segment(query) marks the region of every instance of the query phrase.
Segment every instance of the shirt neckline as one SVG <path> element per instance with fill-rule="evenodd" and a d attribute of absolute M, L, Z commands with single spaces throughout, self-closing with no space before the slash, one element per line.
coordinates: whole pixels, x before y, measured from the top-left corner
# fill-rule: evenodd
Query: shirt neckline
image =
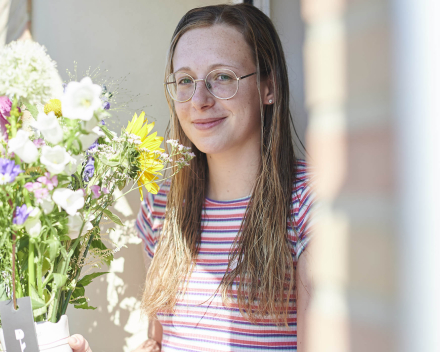
<path fill-rule="evenodd" d="M 247 201 L 252 197 L 250 195 L 248 196 L 236 199 L 226 201 L 214 200 L 207 197 L 205 197 L 205 200 L 211 203 L 218 204 L 224 204 L 222 205 L 238 203 L 240 202 Z"/>

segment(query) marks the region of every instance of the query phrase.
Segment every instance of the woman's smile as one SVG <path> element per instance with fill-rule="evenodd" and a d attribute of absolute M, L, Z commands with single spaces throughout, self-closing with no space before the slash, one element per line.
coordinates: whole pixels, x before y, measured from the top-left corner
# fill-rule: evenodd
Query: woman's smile
<path fill-rule="evenodd" d="M 209 130 L 221 124 L 226 118 L 227 117 L 222 117 L 218 118 L 205 118 L 193 120 L 192 123 L 195 128 L 199 130 Z"/>

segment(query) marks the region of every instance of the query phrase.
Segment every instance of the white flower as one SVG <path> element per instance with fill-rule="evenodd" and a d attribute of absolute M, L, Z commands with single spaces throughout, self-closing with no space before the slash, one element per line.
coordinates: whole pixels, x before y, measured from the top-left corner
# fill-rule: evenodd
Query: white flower
<path fill-rule="evenodd" d="M 82 146 L 82 150 L 85 151 L 99 138 L 99 135 L 93 132 L 92 132 L 88 134 L 83 134 L 79 136 L 79 140 L 80 140 Z"/>
<path fill-rule="evenodd" d="M 89 120 L 84 122 L 83 125 L 83 129 L 88 132 L 92 132 L 95 128 L 96 127 L 98 126 L 100 122 L 98 121 L 96 117 L 93 117 Z"/>
<path fill-rule="evenodd" d="M 29 217 L 24 224 L 24 226 L 28 234 L 32 237 L 37 237 L 40 235 L 41 229 L 41 221 L 38 219 L 40 218 Z"/>
<path fill-rule="evenodd" d="M 65 168 L 65 172 L 69 175 L 71 175 L 75 173 L 82 164 L 85 158 L 84 159 L 84 155 L 80 154 L 81 155 L 70 155 L 70 160 L 68 164 L 67 164 Z"/>
<path fill-rule="evenodd" d="M 40 208 L 33 208 L 27 219 L 24 224 L 24 226 L 28 234 L 32 237 L 38 237 L 40 233 L 41 229 L 41 222 L 39 219 L 41 213 L 39 209 Z"/>
<path fill-rule="evenodd" d="M 45 165 L 47 169 L 52 175 L 61 173 L 64 171 L 65 167 L 70 161 L 70 156 L 64 147 L 56 145 L 55 147 L 45 146 L 42 147 L 42 154 L 40 158 L 40 162 Z"/>
<path fill-rule="evenodd" d="M 1 74 L 0 87 L 0 95 L 6 95 L 11 99 L 15 98 L 19 99 L 23 98 L 28 100 L 31 104 L 45 103 L 52 97 L 52 82 L 54 78 L 58 76 L 56 68 L 56 64 L 46 53 L 45 47 L 30 40 L 18 41 L 12 42 L 0 50 L 0 70 Z"/>
<path fill-rule="evenodd" d="M 40 199 L 39 202 L 42 208 L 44 213 L 47 214 L 48 214 L 52 211 L 54 207 L 54 203 L 49 199 Z"/>
<path fill-rule="evenodd" d="M 72 119 L 78 119 L 88 121 L 93 117 L 95 110 L 101 107 L 102 102 L 100 98 L 101 92 L 101 88 L 98 84 L 93 84 L 91 79 L 89 77 L 85 77 L 79 82 L 70 82 L 66 87 L 66 89 L 61 101 L 62 101 L 63 116 Z"/>
<path fill-rule="evenodd" d="M 62 141 L 63 137 L 63 132 L 58 120 L 53 111 L 52 111 L 47 115 L 44 113 L 39 113 L 36 122 L 32 123 L 31 126 L 37 129 L 42 133 L 45 140 L 52 144 L 57 144 Z"/>
<path fill-rule="evenodd" d="M 76 191 L 71 190 L 66 188 L 59 188 L 54 191 L 52 198 L 54 202 L 62 208 L 70 215 L 75 215 L 79 209 L 83 208 L 84 204 L 84 192 L 80 189 Z"/>
<path fill-rule="evenodd" d="M 29 140 L 29 133 L 21 129 L 17 132 L 16 136 L 8 141 L 8 148 L 9 152 L 12 152 L 19 156 L 22 161 L 26 163 L 32 163 L 36 161 L 38 157 L 38 150 L 32 141 Z"/>
<path fill-rule="evenodd" d="M 83 226 L 82 234 L 84 234 L 91 230 L 93 226 L 90 220 L 94 219 L 91 216 L 89 219 L 83 220 L 79 214 L 75 214 L 68 217 L 69 237 L 71 237 L 71 239 L 76 239 L 79 235 L 79 233 L 81 229 L 82 224 L 84 223 L 84 228 Z"/>

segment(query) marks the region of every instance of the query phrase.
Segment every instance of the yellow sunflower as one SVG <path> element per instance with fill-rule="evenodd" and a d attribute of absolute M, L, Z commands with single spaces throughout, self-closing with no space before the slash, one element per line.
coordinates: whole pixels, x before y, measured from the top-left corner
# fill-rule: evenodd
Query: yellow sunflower
<path fill-rule="evenodd" d="M 139 137 L 141 142 L 137 147 L 140 154 L 138 159 L 140 166 L 140 171 L 138 175 L 138 184 L 141 197 L 143 201 L 143 195 L 142 184 L 151 194 L 157 194 L 159 187 L 155 181 L 162 175 L 160 172 L 164 167 L 163 163 L 160 161 L 159 154 L 165 151 L 160 146 L 163 140 L 163 137 L 158 137 L 156 132 L 149 135 L 154 126 L 154 122 L 148 124 L 148 121 L 145 117 L 145 112 L 142 112 L 139 116 L 135 113 L 132 120 L 127 126 L 125 130 L 127 134 L 133 134 Z"/>

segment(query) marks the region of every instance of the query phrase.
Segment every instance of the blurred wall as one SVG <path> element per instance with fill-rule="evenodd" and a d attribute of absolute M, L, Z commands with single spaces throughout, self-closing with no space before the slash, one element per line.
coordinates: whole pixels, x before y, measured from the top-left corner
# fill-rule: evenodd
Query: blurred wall
<path fill-rule="evenodd" d="M 58 63 L 59 72 L 64 81 L 70 80 L 66 70 L 74 74 L 76 61 L 78 80 L 90 69 L 98 82 L 106 80 L 110 89 L 118 91 L 117 100 L 120 106 L 127 102 L 127 107 L 113 110 L 110 127 L 117 131 L 128 122 L 134 112 L 145 111 L 151 121 L 155 121 L 158 134 L 163 135 L 169 118 L 168 109 L 163 89 L 163 75 L 168 44 L 175 27 L 183 14 L 193 7 L 228 2 L 209 0 L 163 0 L 125 1 L 109 0 L 105 1 L 67 0 L 59 1 L 33 0 L 32 13 L 32 34 L 35 40 L 47 47 L 49 55 Z M 146 322 L 140 319 L 139 301 L 145 276 L 140 244 L 132 237 L 120 230 L 112 234 L 113 242 L 128 245 L 118 253 L 109 274 L 90 285 L 87 294 L 90 299 L 89 304 L 99 308 L 94 311 L 68 310 L 72 333 L 81 333 L 88 338 L 94 350 L 119 351 L 130 351 L 146 339 Z M 299 138 L 303 143 L 307 122 L 307 115 L 304 105 L 303 56 L 302 51 L 304 28 L 300 15 L 299 0 L 278 0 L 270 2 L 270 13 L 284 46 L 291 85 L 292 111 Z M 139 193 L 133 192 L 127 196 L 128 202 L 118 204 L 116 212 L 125 220 L 133 219 L 139 208 Z M 296 137 L 295 142 L 300 157 L 304 157 L 304 151 Z"/>

